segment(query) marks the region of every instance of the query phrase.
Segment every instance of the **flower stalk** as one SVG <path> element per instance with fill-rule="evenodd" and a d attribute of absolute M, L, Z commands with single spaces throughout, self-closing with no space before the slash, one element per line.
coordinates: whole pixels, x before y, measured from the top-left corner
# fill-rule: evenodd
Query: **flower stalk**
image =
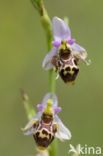
<path fill-rule="evenodd" d="M 47 12 L 44 6 L 43 1 L 44 0 L 31 0 L 32 4 L 33 4 L 34 8 L 36 8 L 40 15 L 40 20 L 42 25 L 44 29 L 46 34 L 46 38 L 48 47 L 48 52 L 52 47 L 52 42 L 53 38 L 52 31 L 52 24 Z M 54 93 L 55 91 L 55 73 L 53 69 L 51 69 L 49 73 L 49 92 L 50 92 Z"/>
<path fill-rule="evenodd" d="M 47 12 L 43 4 L 42 2 L 40 7 L 41 9 L 41 22 L 46 34 L 46 38 L 48 47 L 48 52 L 52 47 L 52 42 L 53 38 L 52 35 L 53 37 L 52 32 L 52 24 Z M 55 91 L 55 74 L 54 69 L 51 69 L 49 72 L 49 92 L 50 92 L 54 93 Z"/>

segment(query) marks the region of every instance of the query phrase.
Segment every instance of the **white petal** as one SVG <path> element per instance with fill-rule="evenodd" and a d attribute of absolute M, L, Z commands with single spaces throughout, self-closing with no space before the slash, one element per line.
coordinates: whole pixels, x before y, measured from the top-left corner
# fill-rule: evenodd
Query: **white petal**
<path fill-rule="evenodd" d="M 26 125 L 23 129 L 22 129 L 24 133 L 24 135 L 28 135 L 33 134 L 35 129 L 34 130 L 33 125 L 36 121 L 40 121 L 41 117 L 41 112 L 37 113 Z"/>
<path fill-rule="evenodd" d="M 87 55 L 87 53 L 85 49 L 79 45 L 75 43 L 72 45 L 71 44 L 72 52 L 73 56 L 76 57 L 85 63 L 88 64 L 85 59 L 86 59 Z"/>
<path fill-rule="evenodd" d="M 56 137 L 59 138 L 63 139 L 64 140 L 70 140 L 71 138 L 71 133 L 67 127 L 65 126 L 57 115 L 55 115 L 54 122 L 55 124 L 56 122 L 59 126 L 59 136 L 57 132 L 56 134 Z"/>
<path fill-rule="evenodd" d="M 56 41 L 61 41 L 63 39 L 67 39 L 67 40 L 71 39 L 71 33 L 69 28 L 65 22 L 59 18 L 58 17 L 54 17 L 53 20 L 52 24 L 53 30 L 53 34 L 55 42 Z"/>
<path fill-rule="evenodd" d="M 57 107 L 58 103 L 58 101 L 57 96 L 53 93 L 47 93 L 44 98 L 42 102 L 42 104 L 45 108 L 47 105 L 47 103 L 48 99 L 52 99 L 53 101 L 53 105 L 52 106 L 53 108 Z"/>
<path fill-rule="evenodd" d="M 56 55 L 58 55 L 58 51 L 56 47 L 53 47 L 50 52 L 46 55 L 43 61 L 42 66 L 44 68 L 47 70 L 48 70 L 54 67 L 52 63 L 51 62 L 52 57 Z"/>

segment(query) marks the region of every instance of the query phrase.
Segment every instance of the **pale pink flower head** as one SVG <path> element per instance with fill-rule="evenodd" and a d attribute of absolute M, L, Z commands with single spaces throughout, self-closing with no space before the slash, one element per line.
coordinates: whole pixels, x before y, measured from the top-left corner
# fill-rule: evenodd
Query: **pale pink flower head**
<path fill-rule="evenodd" d="M 61 19 L 57 17 L 54 17 L 52 23 L 53 35 L 54 41 L 52 41 L 53 47 L 46 56 L 43 61 L 42 67 L 46 69 L 47 70 L 48 70 L 54 67 L 53 63 L 51 62 L 52 58 L 53 57 L 59 55 L 59 49 L 61 45 L 63 40 L 65 40 L 68 47 L 69 45 L 71 52 L 71 54 L 72 56 L 77 59 L 80 60 L 86 64 L 88 64 L 87 60 L 86 62 L 87 53 L 85 49 L 81 46 L 75 42 L 75 39 L 72 39 L 71 36 L 71 32 L 69 26 Z"/>

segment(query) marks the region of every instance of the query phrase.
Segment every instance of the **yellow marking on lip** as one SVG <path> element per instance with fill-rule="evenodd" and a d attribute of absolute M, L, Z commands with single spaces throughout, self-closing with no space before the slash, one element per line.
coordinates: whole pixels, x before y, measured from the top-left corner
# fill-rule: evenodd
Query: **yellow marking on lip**
<path fill-rule="evenodd" d="M 45 150 L 46 148 L 41 146 L 37 146 L 38 149 L 41 150 Z"/>
<path fill-rule="evenodd" d="M 41 129 L 39 136 L 39 137 L 44 138 L 45 138 L 45 137 L 49 139 L 49 135 L 47 135 L 42 133 L 42 131 Z M 47 131 L 48 134 L 49 134 L 49 131 L 46 129 L 43 130 Z"/>
<path fill-rule="evenodd" d="M 74 71 L 70 70 L 71 71 L 67 71 L 69 72 L 67 73 L 74 74 Z"/>
<path fill-rule="evenodd" d="M 66 71 L 64 71 L 63 74 L 65 75 L 69 72 Z"/>
<path fill-rule="evenodd" d="M 74 73 L 74 71 L 70 70 L 71 71 L 66 71 L 66 70 L 62 73 L 65 75 L 68 73 L 73 75 Z"/>
<path fill-rule="evenodd" d="M 74 81 L 69 81 L 71 82 L 67 82 L 67 84 L 72 85 L 76 84 L 75 83 Z"/>

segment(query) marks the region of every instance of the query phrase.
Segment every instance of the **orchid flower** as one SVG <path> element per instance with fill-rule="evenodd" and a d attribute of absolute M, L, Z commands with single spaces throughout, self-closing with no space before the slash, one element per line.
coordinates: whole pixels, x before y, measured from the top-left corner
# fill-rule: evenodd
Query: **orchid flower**
<path fill-rule="evenodd" d="M 48 145 L 52 142 L 55 137 L 59 138 L 61 140 L 67 140 L 71 139 L 71 134 L 69 130 L 65 127 L 63 123 L 58 116 L 57 113 L 61 111 L 61 109 L 62 108 L 58 107 L 58 100 L 55 94 L 51 93 L 47 93 L 44 98 L 41 104 L 37 105 L 37 107 L 39 110 L 39 111 L 27 124 L 24 128 L 23 131 L 25 135 L 33 135 L 37 145 L 40 148 L 38 149 L 43 149 L 48 147 Z"/>
<path fill-rule="evenodd" d="M 65 41 L 66 48 L 68 46 L 69 46 L 71 53 L 72 57 L 73 57 L 77 60 L 79 61 L 80 60 L 86 64 L 88 65 L 88 62 L 86 60 L 87 54 L 86 50 L 75 42 L 75 39 L 72 39 L 71 36 L 71 32 L 69 26 L 61 19 L 57 17 L 54 17 L 52 23 L 53 35 L 54 41 L 52 41 L 53 47 L 50 51 L 46 56 L 43 61 L 42 67 L 46 69 L 47 70 L 48 70 L 54 67 L 54 65 L 51 60 L 54 56 L 58 56 L 59 54 L 60 46 L 61 46 L 63 41 Z"/>

